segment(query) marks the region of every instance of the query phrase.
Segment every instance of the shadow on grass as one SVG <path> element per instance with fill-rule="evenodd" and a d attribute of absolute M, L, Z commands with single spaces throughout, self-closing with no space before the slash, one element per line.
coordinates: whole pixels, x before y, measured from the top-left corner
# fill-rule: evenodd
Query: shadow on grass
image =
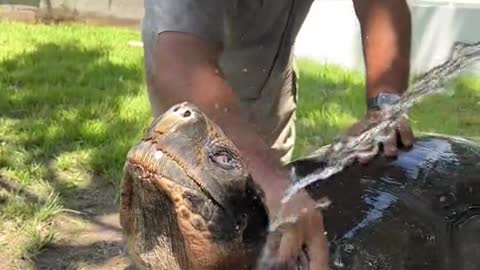
<path fill-rule="evenodd" d="M 27 153 L 26 163 L 39 165 L 45 169 L 44 178 L 61 197 L 64 207 L 82 212 L 82 218 L 112 230 L 108 225 L 96 221 L 95 215 L 107 215 L 118 211 L 116 200 L 124 162 L 128 150 L 145 128 L 150 115 L 127 117 L 121 117 L 122 105 L 127 101 L 141 95 L 144 77 L 142 64 L 128 65 L 116 64 L 110 61 L 108 48 L 86 48 L 73 43 L 61 44 L 47 43 L 38 45 L 35 50 L 10 60 L 0 62 L 0 84 L 7 89 L 0 91 L 0 109 L 1 117 L 14 122 L 14 129 L 19 135 L 7 142 Z M 71 153 L 75 154 L 83 151 L 87 153 L 84 158 L 69 159 L 61 156 Z M 82 246 L 77 251 L 75 247 L 68 247 L 67 253 L 83 252 L 88 247 Z M 87 175 L 75 175 L 74 167 L 89 171 Z M 79 181 L 87 184 L 71 184 L 75 177 L 90 177 Z M 20 182 L 28 186 L 34 179 L 21 179 Z M 7 157 L 4 165 L 16 166 L 15 161 L 9 163 Z M 62 255 L 62 246 L 57 246 L 57 251 Z M 36 257 L 42 262 L 42 253 Z M 84 255 L 77 259 L 87 259 Z M 97 248 L 93 243 L 91 248 Z M 100 263 L 97 258 L 95 262 Z"/>

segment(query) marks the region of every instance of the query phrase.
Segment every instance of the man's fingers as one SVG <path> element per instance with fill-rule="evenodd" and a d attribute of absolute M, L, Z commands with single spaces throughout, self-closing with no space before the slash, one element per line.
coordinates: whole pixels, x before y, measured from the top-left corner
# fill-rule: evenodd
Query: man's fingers
<path fill-rule="evenodd" d="M 378 154 L 379 147 L 376 143 L 371 149 L 370 151 L 358 153 L 357 156 L 359 163 L 364 164 L 368 163 L 368 162 Z"/>
<path fill-rule="evenodd" d="M 282 240 L 288 233 L 289 228 L 284 230 L 282 227 L 282 232 L 271 232 L 267 240 L 267 242 L 255 269 L 258 270 L 286 270 L 295 269 L 294 267 L 295 263 L 290 260 L 283 258 L 279 255 Z"/>
<path fill-rule="evenodd" d="M 327 270 L 327 262 L 328 258 L 327 253 L 327 246 L 324 234 L 324 228 L 322 216 L 320 212 L 317 214 L 311 214 L 302 215 L 293 226 L 289 226 L 282 229 L 280 242 L 277 251 L 270 252 L 270 262 L 265 269 L 295 269 L 299 265 L 303 267 L 302 269 L 321 270 Z"/>
<path fill-rule="evenodd" d="M 309 270 L 310 268 L 309 269 L 310 260 L 309 260 L 307 247 L 305 245 L 305 248 L 302 248 L 302 251 L 299 257 L 298 263 L 300 268 L 300 269 L 304 270 Z"/>
<path fill-rule="evenodd" d="M 403 146 L 408 147 L 412 146 L 414 142 L 414 135 L 412 130 L 407 120 L 405 119 L 401 119 L 403 120 L 399 121 L 398 128 L 398 130 Z"/>
<path fill-rule="evenodd" d="M 384 142 L 384 150 L 385 156 L 389 157 L 393 157 L 397 155 L 398 149 L 397 144 L 398 146 L 397 131 L 400 136 L 400 140 L 404 147 L 408 147 L 412 146 L 414 142 L 414 135 L 412 130 L 406 119 L 404 118 L 397 123 L 396 130 L 392 130 L 389 135 L 387 141 Z"/>
<path fill-rule="evenodd" d="M 310 270 L 327 270 L 328 268 L 328 259 L 326 242 L 323 233 L 319 233 L 319 235 L 313 237 L 310 242 L 309 245 L 309 256 L 308 256 L 310 260 L 309 267 Z"/>
<path fill-rule="evenodd" d="M 292 226 L 286 230 L 282 236 L 278 253 L 278 257 L 277 261 L 281 264 L 285 264 L 292 261 L 296 261 L 296 257 L 297 258 L 301 251 L 304 237 L 303 236 L 303 231 L 298 226 Z M 296 222 L 301 222 L 300 220 Z"/>
<path fill-rule="evenodd" d="M 394 130 L 388 130 L 390 131 L 386 131 L 389 133 L 387 138 L 385 142 L 383 142 L 384 152 L 385 156 L 389 157 L 393 157 L 396 156 L 398 150 L 397 145 L 397 140 L 396 131 Z"/>
<path fill-rule="evenodd" d="M 404 117 L 397 123 L 395 128 L 387 128 L 384 132 L 384 136 L 377 136 L 375 139 L 382 142 L 384 156 L 389 157 L 395 157 L 398 153 L 399 141 L 405 147 L 410 147 L 414 144 L 415 140 L 414 134 L 409 124 L 406 116 L 402 116 Z M 353 127 L 351 127 L 347 133 L 350 136 L 357 136 L 364 132 L 376 124 L 377 124 L 383 120 L 383 115 L 379 112 L 372 112 L 367 115 L 367 119 L 356 123 Z M 358 160 L 359 163 L 364 164 L 368 163 L 375 155 L 374 151 L 369 149 L 363 149 L 352 156 L 352 160 L 348 160 L 348 166 L 354 160 Z"/>
<path fill-rule="evenodd" d="M 275 256 L 278 252 L 280 245 L 281 238 L 281 234 L 277 232 L 271 232 L 268 237 L 265 245 L 263 253 L 264 253 L 264 257 L 271 257 Z"/>
<path fill-rule="evenodd" d="M 319 212 L 319 215 L 311 216 L 307 225 L 310 228 L 306 228 L 308 232 L 306 240 L 308 240 L 307 244 L 308 250 L 308 256 L 310 260 L 309 269 L 312 270 L 328 270 L 328 258 L 326 236 L 325 238 L 323 219 Z"/>

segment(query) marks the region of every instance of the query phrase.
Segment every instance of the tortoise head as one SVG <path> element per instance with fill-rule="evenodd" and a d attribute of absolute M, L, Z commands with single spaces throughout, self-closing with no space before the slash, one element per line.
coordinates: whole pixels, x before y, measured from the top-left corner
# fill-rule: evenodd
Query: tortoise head
<path fill-rule="evenodd" d="M 124 174 L 120 214 L 120 221 L 126 236 L 130 255 L 139 267 L 159 269 L 247 269 L 252 267 L 265 240 L 268 223 L 268 216 L 263 201 L 262 191 L 253 181 L 240 157 L 238 150 L 214 122 L 210 121 L 194 104 L 182 103 L 174 106 L 155 120 L 140 143 L 132 148 L 128 154 Z"/>

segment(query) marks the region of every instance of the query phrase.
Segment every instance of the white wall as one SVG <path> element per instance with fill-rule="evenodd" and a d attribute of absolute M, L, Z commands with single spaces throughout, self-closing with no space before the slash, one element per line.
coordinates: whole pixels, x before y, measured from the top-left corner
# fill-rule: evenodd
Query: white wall
<path fill-rule="evenodd" d="M 413 25 L 412 64 L 412 73 L 422 72 L 444 61 L 455 41 L 475 42 L 480 40 L 480 0 L 410 0 L 409 6 L 412 12 Z M 320 61 L 342 65 L 347 68 L 364 70 L 358 22 L 353 11 L 352 0 L 316 0 L 313 5 L 304 25 L 299 34 L 296 45 L 296 55 L 303 57 L 309 57 Z M 49 0 L 53 7 L 67 7 L 80 13 L 94 12 L 102 16 L 114 16 L 120 18 L 140 20 L 143 15 L 143 0 Z M 30 2 L 34 5 L 46 6 L 47 0 L 0 0 L 0 7 L 6 3 L 13 4 Z"/>
<path fill-rule="evenodd" d="M 430 1 L 413 1 L 409 3 L 412 14 L 413 31 L 412 44 L 412 73 L 422 72 L 446 60 L 454 41 L 475 42 L 480 41 L 480 0 L 432 0 Z M 302 29 L 299 34 L 296 45 L 296 55 L 302 57 L 309 57 L 319 61 L 337 64 L 353 69 L 363 70 L 363 60 L 359 26 L 350 0 L 321 0 L 314 3 Z"/>

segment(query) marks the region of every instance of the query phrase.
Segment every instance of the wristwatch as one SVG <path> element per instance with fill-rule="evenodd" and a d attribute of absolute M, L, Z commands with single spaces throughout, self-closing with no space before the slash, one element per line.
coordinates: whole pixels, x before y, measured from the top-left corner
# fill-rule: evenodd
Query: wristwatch
<path fill-rule="evenodd" d="M 367 109 L 370 110 L 380 110 L 384 108 L 389 105 L 395 104 L 396 103 L 400 100 L 401 96 L 397 94 L 385 93 L 381 93 L 376 96 L 367 100 Z"/>

